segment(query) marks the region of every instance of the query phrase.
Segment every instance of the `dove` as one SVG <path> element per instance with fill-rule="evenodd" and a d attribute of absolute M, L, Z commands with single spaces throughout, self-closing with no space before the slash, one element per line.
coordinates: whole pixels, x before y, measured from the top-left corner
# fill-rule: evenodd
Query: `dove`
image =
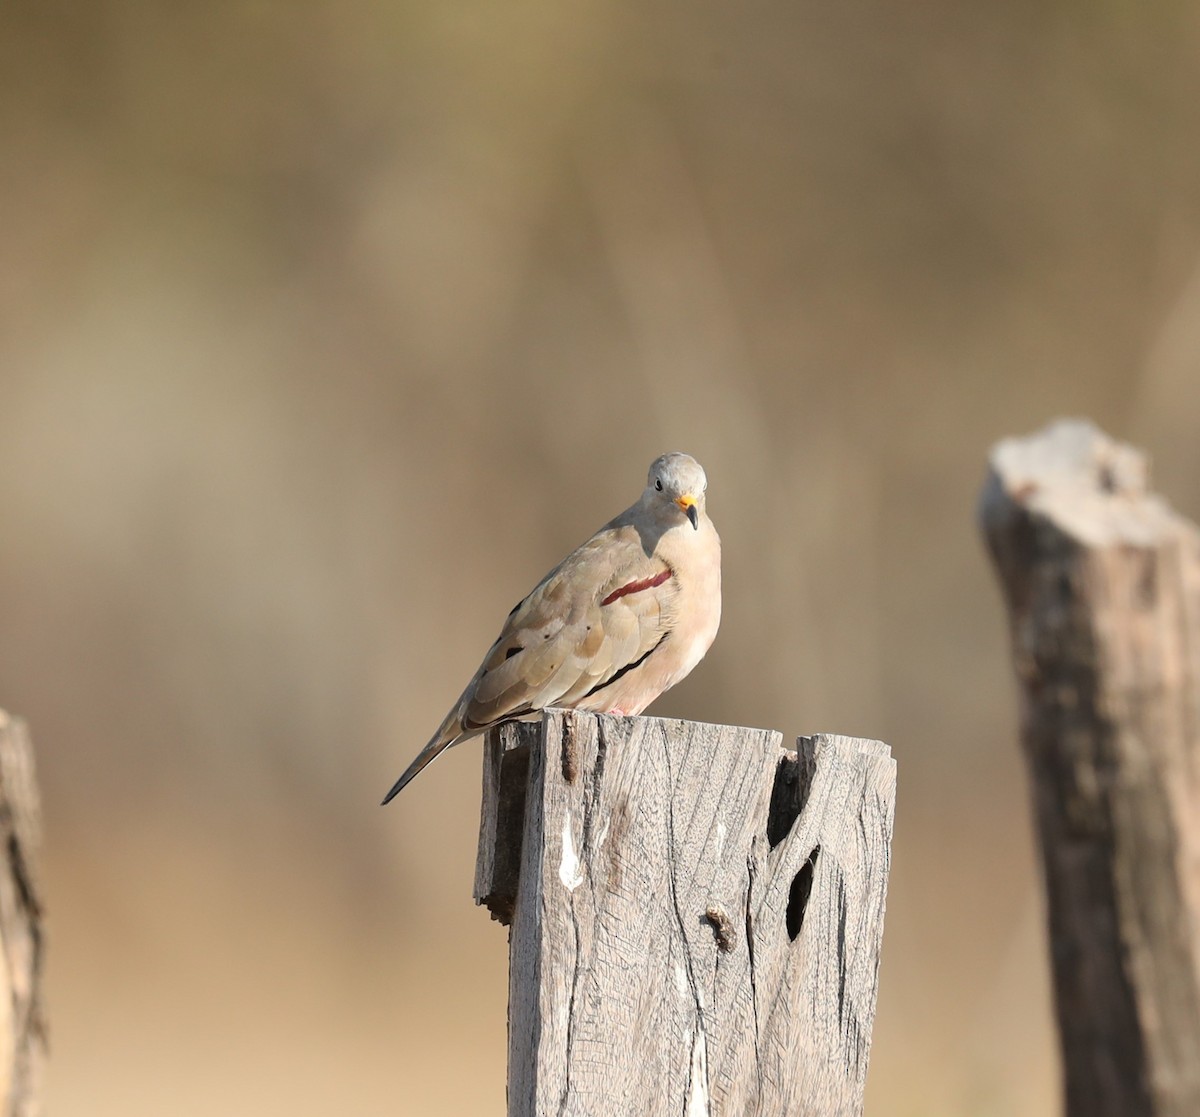
<path fill-rule="evenodd" d="M 686 453 L 672 452 L 659 457 L 650 465 L 646 487 L 638 501 L 602 527 L 546 575 L 509 613 L 500 634 L 439 728 L 382 800 L 385 805 L 445 750 L 506 721 L 531 719 L 550 706 L 618 715 L 636 715 L 691 672 L 714 642 L 721 616 L 720 539 L 706 511 L 707 476 L 698 462 Z"/>

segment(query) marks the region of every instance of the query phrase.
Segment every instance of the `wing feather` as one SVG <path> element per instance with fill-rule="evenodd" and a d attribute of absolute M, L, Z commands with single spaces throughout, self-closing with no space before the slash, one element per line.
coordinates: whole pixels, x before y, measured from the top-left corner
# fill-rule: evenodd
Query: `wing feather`
<path fill-rule="evenodd" d="M 461 702 L 462 724 L 480 728 L 546 706 L 570 705 L 651 650 L 675 622 L 673 603 L 678 591 L 663 561 L 646 555 L 635 530 L 626 526 L 609 526 L 558 565 L 513 611 Z M 642 591 L 613 592 L 640 582 L 656 582 Z"/>

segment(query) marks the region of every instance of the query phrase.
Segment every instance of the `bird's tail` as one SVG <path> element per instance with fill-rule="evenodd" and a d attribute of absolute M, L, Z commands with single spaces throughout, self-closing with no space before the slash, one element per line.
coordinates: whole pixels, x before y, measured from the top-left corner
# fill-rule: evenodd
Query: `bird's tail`
<path fill-rule="evenodd" d="M 459 709 L 457 704 L 447 717 L 435 735 L 419 753 L 395 783 L 384 798 L 381 805 L 386 805 L 415 777 L 444 751 L 469 735 L 464 733 L 459 714 Z"/>

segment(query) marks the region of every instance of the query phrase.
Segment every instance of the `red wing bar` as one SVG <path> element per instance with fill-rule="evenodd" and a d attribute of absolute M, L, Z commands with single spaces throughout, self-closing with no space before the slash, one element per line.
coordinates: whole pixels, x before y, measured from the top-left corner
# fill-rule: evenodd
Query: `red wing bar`
<path fill-rule="evenodd" d="M 672 575 L 672 569 L 668 568 L 653 577 L 628 583 L 616 589 L 609 594 L 600 602 L 600 606 L 606 606 L 624 596 L 659 586 L 668 580 Z"/>

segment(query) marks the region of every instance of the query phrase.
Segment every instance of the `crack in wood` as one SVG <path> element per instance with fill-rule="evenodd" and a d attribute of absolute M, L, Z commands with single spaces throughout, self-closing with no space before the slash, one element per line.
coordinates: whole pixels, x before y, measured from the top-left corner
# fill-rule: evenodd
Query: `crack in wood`
<path fill-rule="evenodd" d="M 839 1027 L 844 1030 L 845 1017 L 847 1012 L 846 983 L 848 970 L 847 961 L 847 914 L 845 880 L 842 874 L 838 872 L 836 882 L 837 932 L 838 990 L 837 995 L 838 1017 Z"/>
<path fill-rule="evenodd" d="M 577 780 L 579 763 L 574 721 L 570 718 L 564 718 L 561 724 L 561 753 L 563 777 L 568 784 L 572 784 Z"/>
<path fill-rule="evenodd" d="M 587 891 L 595 904 L 594 867 L 591 862 L 595 850 L 592 842 L 594 815 L 599 808 L 603 787 L 608 740 L 602 722 L 595 726 L 596 756 L 585 792 L 581 845 L 584 858 L 581 864 L 581 876 L 587 883 Z M 573 889 L 569 902 L 569 910 L 574 939 L 574 962 L 569 1000 L 564 1082 L 559 1107 L 560 1117 L 565 1114 L 570 1091 L 577 1029 L 576 1003 L 584 969 L 581 953 L 581 935 L 576 895 Z M 579 745 L 575 714 L 568 714 L 562 718 L 560 739 L 562 748 L 564 780 L 573 785 L 579 774 Z"/>
<path fill-rule="evenodd" d="M 754 1024 L 753 1035 L 755 1062 L 756 1069 L 761 1077 L 762 1058 L 760 1048 L 761 1023 L 759 1017 L 759 1002 L 755 958 L 755 935 L 753 922 L 752 903 L 755 881 L 757 835 L 751 839 L 751 849 L 747 859 L 747 884 L 745 900 L 745 934 L 748 952 L 748 975 Z"/>
<path fill-rule="evenodd" d="M 567 1029 L 564 1079 L 558 1109 L 559 1117 L 565 1117 L 567 1104 L 570 1092 L 573 1066 L 577 1016 L 575 1009 L 579 984 L 582 978 L 582 968 L 580 954 L 580 945 L 581 939 L 579 921 L 575 906 L 575 898 L 573 894 L 569 901 L 569 907 L 574 936 L 574 960 L 571 989 L 568 1004 Z"/>
<path fill-rule="evenodd" d="M 793 942 L 798 937 L 803 926 L 805 915 L 811 894 L 817 860 L 822 849 L 818 844 L 812 850 L 793 878 L 790 886 L 785 918 L 788 936 Z"/>
<path fill-rule="evenodd" d="M 695 1027 L 702 1036 L 706 1035 L 703 1000 L 697 979 L 687 934 L 685 921 L 678 894 L 676 875 L 678 863 L 678 849 L 675 832 L 675 781 L 667 735 L 664 731 L 660 736 L 663 746 L 668 787 L 667 820 L 667 874 L 670 896 L 685 960 L 688 982 L 696 1012 Z M 690 1103 L 695 1085 L 693 1078 L 696 1070 L 694 1058 L 689 1066 L 688 1083 L 684 1095 L 684 1116 L 690 1115 Z M 705 1080 L 704 1089 L 707 1097 L 709 1086 L 707 1079 L 707 1060 L 704 1059 Z"/>

